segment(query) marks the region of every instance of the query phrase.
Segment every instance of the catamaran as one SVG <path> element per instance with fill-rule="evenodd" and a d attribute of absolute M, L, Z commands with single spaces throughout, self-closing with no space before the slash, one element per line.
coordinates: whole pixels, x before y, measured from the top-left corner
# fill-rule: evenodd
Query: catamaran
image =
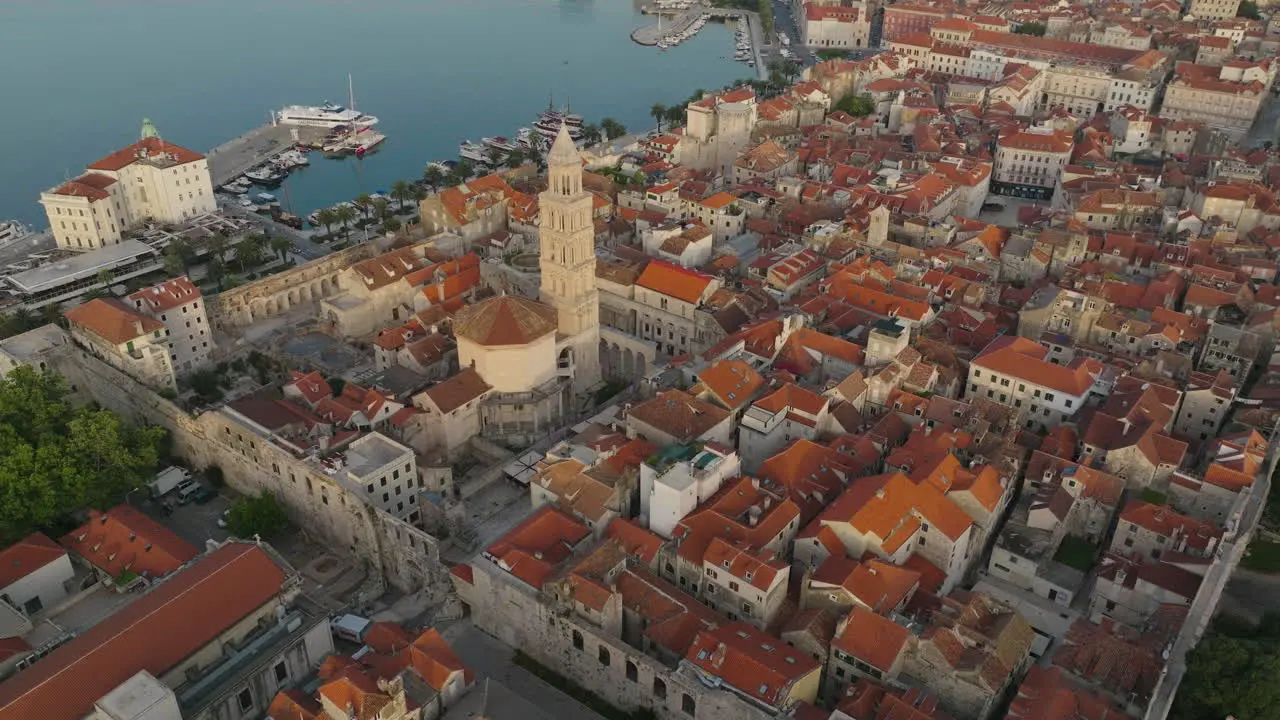
<path fill-rule="evenodd" d="M 378 123 L 378 117 L 359 112 L 355 107 L 352 77 L 349 74 L 349 103 L 346 107 L 327 101 L 320 106 L 312 106 L 290 105 L 273 114 L 275 122 L 279 124 L 332 128 L 347 126 L 359 128 L 368 127 Z"/>

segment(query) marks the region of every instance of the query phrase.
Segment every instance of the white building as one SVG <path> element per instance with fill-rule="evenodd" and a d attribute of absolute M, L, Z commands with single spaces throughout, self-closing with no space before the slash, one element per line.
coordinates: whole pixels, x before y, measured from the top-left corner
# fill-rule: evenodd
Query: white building
<path fill-rule="evenodd" d="M 41 533 L 34 533 L 0 552 L 0 598 L 29 617 L 58 604 L 68 596 L 68 582 L 73 579 L 74 572 L 68 553 L 61 547 Z"/>
<path fill-rule="evenodd" d="M 90 250 L 119 243 L 123 232 L 150 220 L 168 224 L 179 224 L 217 208 L 207 160 L 203 155 L 163 141 L 150 121 L 145 120 L 140 141 L 88 165 L 86 173 L 40 195 L 58 247 L 74 250 Z"/>
<path fill-rule="evenodd" d="M 1015 409 L 1020 422 L 1029 428 L 1052 428 L 1073 418 L 1083 407 L 1102 369 L 1101 364 L 1089 359 L 1078 359 L 1065 366 L 1046 361 L 1047 349 L 1027 338 L 1003 336 L 991 342 L 971 363 L 966 399 L 982 397 Z"/>
<path fill-rule="evenodd" d="M 176 390 L 176 378 L 172 361 L 168 348 L 168 330 L 164 323 L 136 312 L 134 308 L 116 299 L 95 299 L 65 312 L 73 338 L 88 348 L 91 353 L 134 378 L 155 388 Z"/>
<path fill-rule="evenodd" d="M 1068 132 L 1045 129 L 1029 129 L 1017 131 L 998 139 L 994 165 L 995 179 L 991 186 L 994 193 L 1039 199 L 1048 199 L 1051 195 L 1061 172 L 1069 160 L 1074 146 L 1072 135 Z"/>
<path fill-rule="evenodd" d="M 340 453 L 343 466 L 338 468 L 337 472 L 345 471 L 345 479 L 357 488 L 376 506 L 401 519 L 415 515 L 418 509 L 417 476 L 415 456 L 411 449 L 393 441 L 379 433 L 370 433 L 356 440 L 345 450 Z"/>
<path fill-rule="evenodd" d="M 730 450 L 712 444 L 686 458 L 670 462 L 640 464 L 640 510 L 642 518 L 647 518 L 649 529 L 664 538 L 670 538 L 675 528 L 682 519 L 717 492 L 726 478 L 740 475 L 741 465 L 738 455 Z"/>
<path fill-rule="evenodd" d="M 176 373 L 182 373 L 199 369 L 207 363 L 214 343 L 201 290 L 184 275 L 131 294 L 127 299 L 141 312 L 164 323 L 168 331 L 168 347 Z"/>

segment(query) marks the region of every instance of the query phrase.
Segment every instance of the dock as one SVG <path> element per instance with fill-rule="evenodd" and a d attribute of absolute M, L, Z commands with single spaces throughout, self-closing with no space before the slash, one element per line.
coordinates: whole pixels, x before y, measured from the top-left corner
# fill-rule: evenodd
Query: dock
<path fill-rule="evenodd" d="M 265 124 L 214 148 L 206 153 L 213 186 L 218 187 L 292 148 L 299 144 L 318 142 L 327 131 L 323 128 Z"/>
<path fill-rule="evenodd" d="M 665 36 L 682 33 L 689 28 L 710 8 L 700 3 L 695 3 L 683 11 L 673 20 L 664 25 L 661 21 L 661 16 L 672 11 L 659 9 L 653 11 L 659 18 L 659 22 L 636 29 L 631 36 L 636 43 L 647 46 L 656 46 Z"/>

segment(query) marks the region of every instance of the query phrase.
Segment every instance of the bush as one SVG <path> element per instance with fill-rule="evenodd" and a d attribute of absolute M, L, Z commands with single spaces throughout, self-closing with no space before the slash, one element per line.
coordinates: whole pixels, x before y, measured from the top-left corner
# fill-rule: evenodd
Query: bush
<path fill-rule="evenodd" d="M 264 492 L 260 495 L 243 497 L 235 501 L 228 510 L 226 518 L 228 527 L 233 534 L 242 538 L 258 537 L 268 539 L 287 529 L 290 525 L 287 514 L 274 494 Z"/>
<path fill-rule="evenodd" d="M 205 370 L 193 374 L 189 380 L 190 386 L 197 396 L 197 400 L 203 404 L 213 403 L 221 400 L 224 395 L 223 391 L 219 386 L 219 376 L 211 371 Z"/>

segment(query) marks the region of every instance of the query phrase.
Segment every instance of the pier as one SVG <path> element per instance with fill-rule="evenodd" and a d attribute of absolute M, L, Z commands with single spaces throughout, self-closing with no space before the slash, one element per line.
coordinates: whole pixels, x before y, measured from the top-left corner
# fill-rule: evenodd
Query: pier
<path fill-rule="evenodd" d="M 304 127 L 266 124 L 222 144 L 206 153 L 212 184 L 218 187 L 301 143 L 306 144 L 318 141 L 326 132 L 324 128 Z"/>
<path fill-rule="evenodd" d="M 636 29 L 631 36 L 636 43 L 647 46 L 656 46 L 665 36 L 682 33 L 694 25 L 702 15 L 708 12 L 710 8 L 699 3 L 696 3 L 680 13 L 675 19 L 664 26 L 661 21 L 661 16 L 672 11 L 654 8 L 653 12 L 659 16 L 659 22 Z"/>

